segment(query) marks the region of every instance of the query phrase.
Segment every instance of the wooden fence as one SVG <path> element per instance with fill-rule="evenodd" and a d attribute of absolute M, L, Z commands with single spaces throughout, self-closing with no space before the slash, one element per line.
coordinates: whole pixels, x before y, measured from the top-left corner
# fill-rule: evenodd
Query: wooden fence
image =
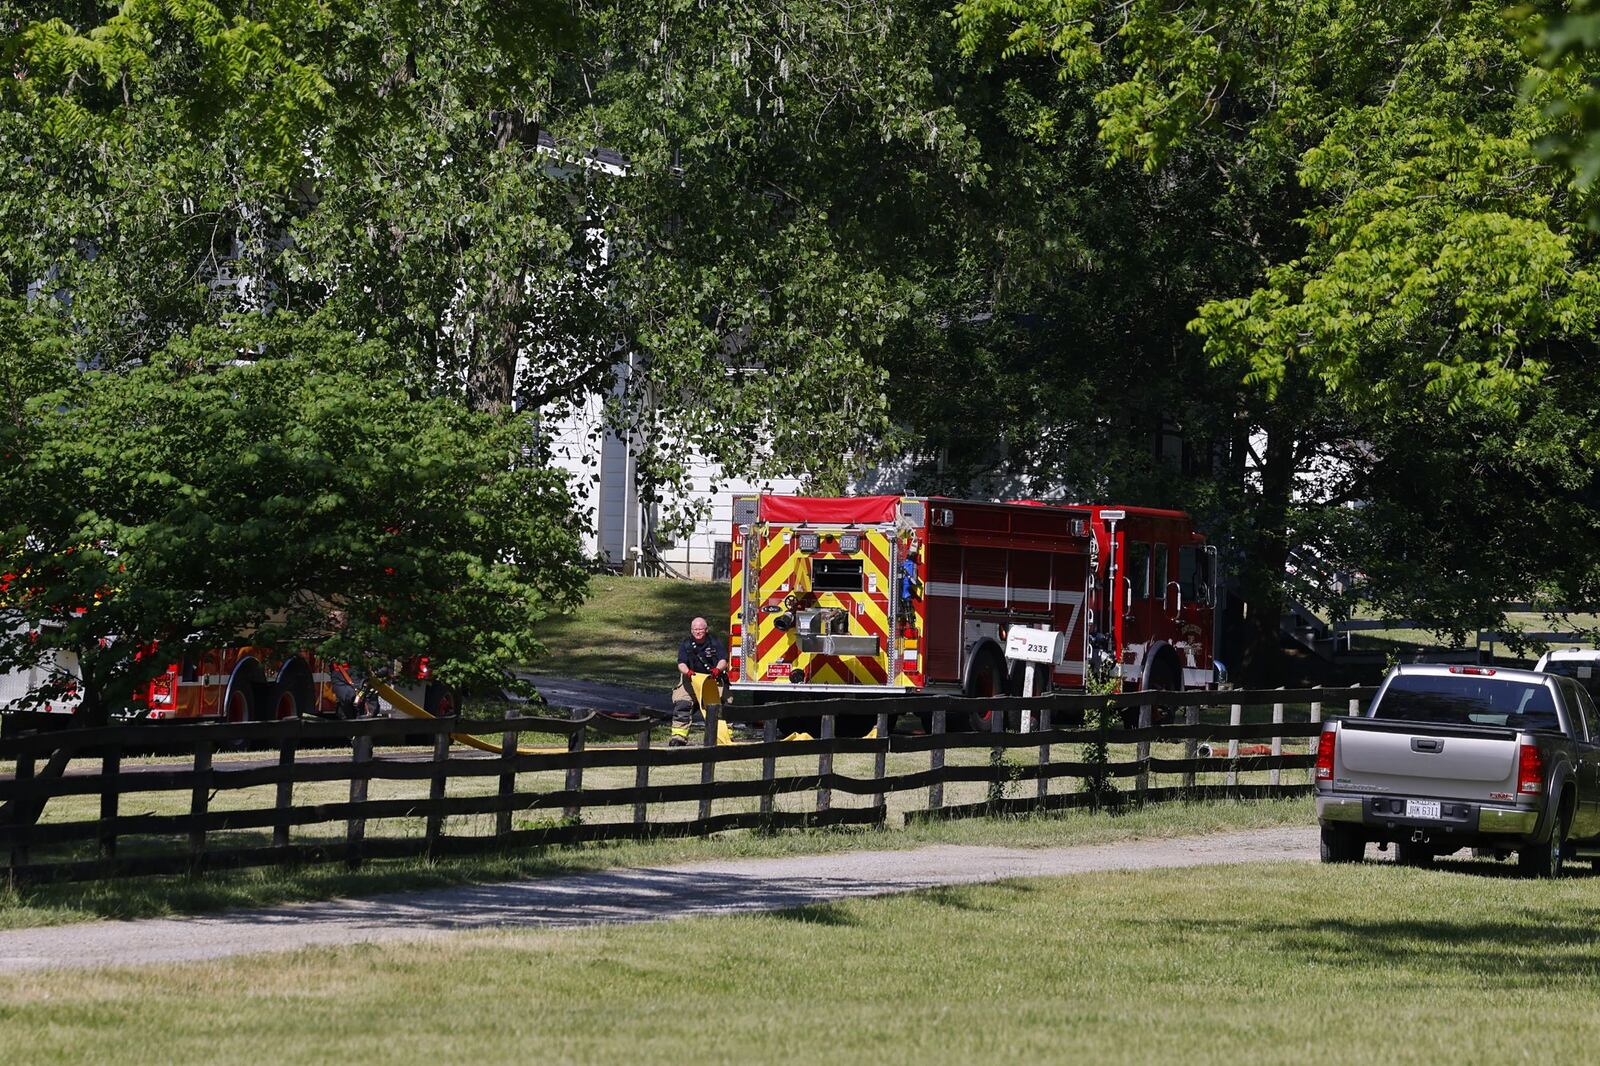
<path fill-rule="evenodd" d="M 885 824 L 892 796 L 908 821 L 1219 796 L 1261 797 L 1305 792 L 1323 714 L 1353 713 L 1374 688 L 1051 696 L 978 701 L 949 697 L 807 702 L 755 708 L 710 708 L 705 739 L 678 749 L 653 743 L 650 724 L 592 715 L 568 719 L 516 717 L 493 721 L 380 719 L 236 724 L 135 724 L 0 739 L 0 760 L 14 760 L 14 774 L 0 777 L 0 852 L 12 881 L 81 880 L 281 864 L 343 862 L 353 867 L 373 858 L 428 856 L 613 839 L 703 835 L 727 830 Z M 1084 729 L 1085 713 L 1103 707 L 1138 716 L 1135 728 Z M 714 746 L 718 716 L 761 729 L 761 739 Z M 452 732 L 500 741 L 502 752 L 488 755 L 452 745 Z M 976 703 L 994 711 L 989 732 L 957 731 Z M 518 736 L 531 731 L 564 739 L 548 750 L 518 751 Z M 922 716 L 926 732 L 891 733 L 891 712 Z M 876 737 L 837 737 L 839 722 L 875 720 Z M 1119 783 L 1113 794 L 1081 787 L 1094 773 Z M 1110 756 L 1102 763 L 1086 762 L 1079 748 L 1102 743 Z M 816 732 L 816 739 L 780 740 L 795 722 Z M 377 746 L 431 736 L 432 750 Z M 947 791 L 975 785 L 981 796 L 947 803 Z M 1152 705 L 1169 709 L 1173 722 L 1151 725 Z M 1035 731 L 1006 731 L 1027 710 Z M 172 754 L 156 760 L 130 754 L 158 748 Z M 838 758 L 859 764 L 856 774 L 835 770 Z M 241 758 L 230 749 L 247 746 L 266 749 Z M 416 794 L 373 797 L 373 787 Z M 476 832 L 452 831 L 465 820 Z"/>

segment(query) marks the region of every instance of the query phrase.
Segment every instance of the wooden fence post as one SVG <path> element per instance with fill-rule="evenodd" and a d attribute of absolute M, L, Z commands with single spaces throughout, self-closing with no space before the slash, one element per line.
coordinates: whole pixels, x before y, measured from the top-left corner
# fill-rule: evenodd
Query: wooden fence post
<path fill-rule="evenodd" d="M 930 750 L 930 771 L 936 774 L 944 768 L 945 758 L 944 738 L 946 734 L 947 712 L 941 707 L 932 712 L 931 728 L 933 736 L 938 739 Z M 928 810 L 936 812 L 943 807 L 943 780 L 935 780 L 929 785 Z"/>
<path fill-rule="evenodd" d="M 1351 698 L 1348 703 L 1348 714 L 1351 716 L 1358 716 L 1360 713 L 1360 700 L 1355 698 Z M 1354 683 L 1349 687 L 1354 688 L 1360 687 Z"/>
<path fill-rule="evenodd" d="M 713 805 L 710 793 L 715 781 L 715 762 L 710 758 L 709 754 L 701 760 L 701 787 L 702 791 L 697 814 L 698 819 L 705 820 L 711 816 Z M 721 708 L 719 704 L 708 704 L 703 708 L 704 724 L 703 748 L 712 750 L 717 744 L 718 725 Z"/>
<path fill-rule="evenodd" d="M 759 812 L 764 815 L 770 815 L 774 808 L 774 796 L 771 790 L 772 783 L 775 779 L 776 757 L 769 749 L 768 754 L 764 755 L 762 761 L 762 780 L 765 786 L 759 800 Z M 769 717 L 763 722 L 763 742 L 768 745 L 775 744 L 778 738 L 778 719 Z"/>
<path fill-rule="evenodd" d="M 32 753 L 18 755 L 13 779 L 17 789 L 17 800 L 13 802 L 13 808 L 31 810 L 38 802 L 22 787 L 35 779 L 35 758 Z M 28 837 L 33 827 L 25 817 L 19 817 L 10 828 L 13 835 L 10 859 L 10 865 L 14 869 L 27 865 L 29 861 Z"/>
<path fill-rule="evenodd" d="M 1136 793 L 1139 804 L 1143 804 L 1148 785 L 1148 766 L 1151 748 L 1149 739 L 1140 739 L 1136 745 L 1136 759 L 1139 765 L 1135 782 Z M 1139 709 L 1138 726 L 1141 729 L 1149 728 L 1152 723 L 1154 707 L 1150 704 L 1142 704 Z"/>
<path fill-rule="evenodd" d="M 206 847 L 206 831 L 201 821 L 208 812 L 212 770 L 212 742 L 201 740 L 195 746 L 193 767 L 195 778 L 191 794 L 191 826 L 189 835 L 191 871 L 196 872 L 203 870 Z"/>
<path fill-rule="evenodd" d="M 831 810 L 831 789 L 825 785 L 825 779 L 833 773 L 833 754 L 831 750 L 826 750 L 818 756 L 819 785 L 816 795 L 816 813 L 823 813 Z M 824 714 L 821 719 L 820 729 L 821 735 L 819 739 L 826 741 L 834 740 L 836 733 L 836 720 L 833 714 Z"/>
<path fill-rule="evenodd" d="M 362 852 L 366 825 L 366 819 L 360 808 L 365 805 L 368 794 L 368 769 L 373 757 L 373 740 L 370 734 L 356 736 L 353 741 L 352 750 L 353 771 L 350 783 L 349 798 L 351 805 L 356 808 L 347 823 L 346 865 L 352 869 L 359 868 L 363 860 Z"/>
<path fill-rule="evenodd" d="M 874 756 L 874 780 L 881 783 L 886 776 L 888 743 L 891 731 L 891 716 L 886 713 L 880 713 L 877 717 L 875 732 L 884 745 Z M 880 790 L 872 796 L 873 808 L 880 813 L 877 824 L 881 827 L 887 824 L 886 794 Z"/>
<path fill-rule="evenodd" d="M 1271 754 L 1275 757 L 1281 756 L 1282 750 L 1282 740 L 1281 729 L 1277 729 L 1271 740 Z M 1281 702 L 1273 704 L 1273 726 L 1278 727 L 1283 724 L 1284 719 L 1285 705 Z M 1269 785 L 1274 786 L 1281 785 L 1281 770 L 1275 767 L 1269 771 Z"/>
<path fill-rule="evenodd" d="M 495 835 L 502 838 L 512 831 L 512 815 L 511 804 L 516 788 L 516 773 L 512 768 L 518 755 L 520 732 L 515 729 L 508 729 L 502 734 L 501 743 L 502 747 L 501 756 L 503 767 L 497 782 L 497 793 L 501 807 L 496 813 Z M 512 706 L 506 714 L 507 719 L 520 717 L 520 709 Z"/>
<path fill-rule="evenodd" d="M 1226 781 L 1228 787 L 1236 787 L 1238 783 L 1238 777 L 1237 760 L 1239 756 L 1239 741 L 1236 735 L 1229 738 L 1228 757 L 1231 762 Z M 1242 724 L 1242 704 L 1232 704 L 1230 708 L 1229 725 L 1236 728 Z"/>
<path fill-rule="evenodd" d="M 1185 709 L 1185 725 L 1191 728 L 1198 726 L 1200 719 L 1201 706 L 1194 703 Z M 1194 735 L 1185 739 L 1184 748 L 1184 759 L 1192 761 L 1197 757 L 1198 743 Z M 1196 786 L 1196 774 L 1192 767 L 1184 773 L 1182 780 L 1184 789 L 1191 790 Z"/>
<path fill-rule="evenodd" d="M 446 773 L 452 738 L 448 731 L 435 733 L 429 789 L 429 804 L 425 827 L 425 854 L 430 860 L 436 858 L 444 821 L 443 809 L 447 784 Z"/>
<path fill-rule="evenodd" d="M 581 758 L 577 758 L 567 770 L 565 776 L 565 790 L 571 793 L 581 792 L 583 787 L 583 768 Z M 581 726 L 568 737 L 568 754 L 581 757 L 586 747 L 586 728 Z M 563 810 L 563 817 L 570 822 L 582 821 L 581 807 L 575 802 L 569 801 Z M 585 712 L 573 711 L 572 718 L 576 720 L 582 717 Z"/>
<path fill-rule="evenodd" d="M 294 733 L 287 733 L 280 744 L 278 766 L 281 778 L 276 786 L 274 804 L 276 816 L 273 829 L 273 847 L 278 848 L 288 848 L 290 841 L 290 817 L 293 807 L 293 770 L 295 766 L 298 731 Z"/>
<path fill-rule="evenodd" d="M 641 790 L 648 788 L 650 767 L 649 762 L 651 747 L 651 728 L 644 728 L 636 739 L 636 759 L 637 759 L 634 787 Z M 637 826 L 644 826 L 647 821 L 647 803 L 641 798 L 633 806 L 633 823 Z"/>
<path fill-rule="evenodd" d="M 1037 721 L 1041 736 L 1047 736 L 1053 727 L 1053 712 L 1048 706 L 1038 712 Z M 1047 803 L 1049 794 L 1049 779 L 1041 773 L 1036 782 L 1036 799 L 1042 809 Z M 1050 763 L 1051 746 L 1047 741 L 1039 744 L 1038 755 L 1038 764 L 1041 770 Z"/>
<path fill-rule="evenodd" d="M 121 747 L 120 742 L 114 742 L 114 746 L 103 756 L 101 769 L 102 779 L 102 789 L 100 799 L 100 812 L 99 855 L 102 860 L 109 861 L 116 859 L 117 835 L 114 825 L 119 810 Z"/>
<path fill-rule="evenodd" d="M 997 808 L 1000 800 L 1005 798 L 1006 784 L 1005 749 L 997 744 L 990 749 L 990 764 L 992 777 L 987 797 L 990 805 Z M 992 738 L 997 740 L 1004 734 L 1006 714 L 1003 710 L 991 708 L 990 715 L 990 730 Z"/>

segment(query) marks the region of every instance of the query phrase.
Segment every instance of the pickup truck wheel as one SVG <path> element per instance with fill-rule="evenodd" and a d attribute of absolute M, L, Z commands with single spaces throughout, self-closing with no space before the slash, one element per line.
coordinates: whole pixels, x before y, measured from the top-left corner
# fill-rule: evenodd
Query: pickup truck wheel
<path fill-rule="evenodd" d="M 1321 827 L 1321 839 L 1320 856 L 1322 863 L 1349 863 L 1360 862 L 1364 857 L 1366 841 L 1349 827 L 1333 825 Z"/>
<path fill-rule="evenodd" d="M 1560 875 L 1565 856 L 1565 843 L 1568 815 L 1564 807 L 1558 814 L 1548 840 L 1542 843 L 1527 845 L 1520 850 L 1517 857 L 1519 871 L 1523 876 L 1543 879 L 1554 878 Z"/>

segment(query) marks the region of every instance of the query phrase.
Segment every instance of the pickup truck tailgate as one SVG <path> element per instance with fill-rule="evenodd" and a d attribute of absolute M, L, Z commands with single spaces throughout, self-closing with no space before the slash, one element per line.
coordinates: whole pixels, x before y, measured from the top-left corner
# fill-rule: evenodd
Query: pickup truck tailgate
<path fill-rule="evenodd" d="M 1518 760 L 1518 740 L 1515 731 L 1496 736 L 1453 734 L 1448 730 L 1421 726 L 1414 732 L 1400 731 L 1392 725 L 1377 729 L 1360 722 L 1346 722 L 1341 728 L 1336 750 L 1336 780 L 1344 779 L 1366 791 L 1461 799 L 1509 798 L 1514 794 Z"/>

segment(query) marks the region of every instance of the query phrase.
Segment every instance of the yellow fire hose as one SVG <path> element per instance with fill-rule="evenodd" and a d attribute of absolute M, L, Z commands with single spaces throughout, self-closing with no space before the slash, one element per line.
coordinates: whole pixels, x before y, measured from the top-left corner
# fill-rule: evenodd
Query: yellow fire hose
<path fill-rule="evenodd" d="M 436 717 L 382 681 L 373 681 L 371 686 L 383 699 L 407 716 L 422 719 L 432 719 Z M 489 742 L 471 734 L 451 733 L 452 739 L 467 746 L 490 753 L 505 754 L 503 745 Z M 517 746 L 516 754 L 541 754 L 562 753 L 568 749 L 564 746 L 527 747 Z"/>
<path fill-rule="evenodd" d="M 435 717 L 383 681 L 373 681 L 370 686 L 382 698 L 406 716 L 421 719 L 434 719 Z M 722 701 L 721 689 L 716 680 L 709 675 L 698 675 L 696 681 L 702 708 L 712 703 L 720 705 Z M 489 742 L 471 734 L 451 733 L 452 740 L 470 747 L 494 754 L 505 754 L 503 745 Z M 516 754 L 549 754 L 567 752 L 566 746 L 525 747 L 518 745 Z M 716 745 L 741 743 L 733 740 L 728 724 L 718 719 Z M 786 735 L 783 740 L 812 740 L 810 734 L 799 732 Z M 869 736 L 876 737 L 876 728 Z"/>

